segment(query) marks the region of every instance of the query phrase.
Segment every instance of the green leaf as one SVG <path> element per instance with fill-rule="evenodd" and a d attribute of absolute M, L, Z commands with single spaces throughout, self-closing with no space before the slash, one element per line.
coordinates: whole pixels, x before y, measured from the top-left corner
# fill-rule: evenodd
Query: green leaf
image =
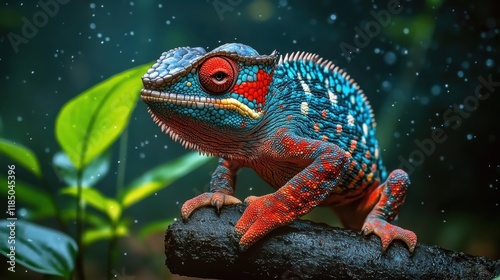
<path fill-rule="evenodd" d="M 147 64 L 130 69 L 115 75 L 85 91 L 65 104 L 59 113 L 56 122 L 56 137 L 60 145 L 78 170 L 80 170 L 110 146 L 123 131 L 136 104 L 142 84 L 140 78 L 151 65 Z"/>
<path fill-rule="evenodd" d="M 128 228 L 125 224 L 119 224 L 114 232 L 112 228 L 110 225 L 109 225 L 91 229 L 87 229 L 83 234 L 83 238 L 82 238 L 84 245 L 88 245 L 95 242 L 99 240 L 103 240 L 110 239 L 114 237 L 120 237 L 127 236 L 129 232 L 128 233 Z"/>
<path fill-rule="evenodd" d="M 22 166 L 40 178 L 41 176 L 41 171 L 40 166 L 38 160 L 35 155 L 31 150 L 24 146 L 20 144 L 15 143 L 5 139 L 0 138 L 0 153 L 1 153 L 10 158 L 18 164 Z"/>
<path fill-rule="evenodd" d="M 170 162 L 161 165 L 147 172 L 131 183 L 131 185 L 126 187 L 121 198 L 123 210 L 152 194 L 166 187 L 177 179 L 189 173 L 207 162 L 212 158 L 209 157 L 201 156 L 196 152 L 191 152 Z"/>
<path fill-rule="evenodd" d="M 168 227 L 170 225 L 175 222 L 175 219 L 169 219 L 165 220 L 157 221 L 152 222 L 141 228 L 138 234 L 139 239 L 143 240 L 148 236 L 154 233 L 161 232 L 165 232 L 165 231 Z"/>
<path fill-rule="evenodd" d="M 109 169 L 110 163 L 110 153 L 105 153 L 100 155 L 89 163 L 83 171 L 81 184 L 85 187 L 93 186 L 105 176 Z M 68 186 L 77 185 L 77 175 L 78 171 L 70 160 L 64 152 L 59 152 L 54 155 L 53 159 L 53 163 L 54 169 L 59 178 L 65 182 Z"/>
<path fill-rule="evenodd" d="M 77 246 L 74 240 L 64 233 L 48 228 L 24 221 L 19 220 L 15 221 L 0 220 L 0 238 L 3 242 L 0 242 L 0 252 L 10 260 L 11 258 L 8 254 L 15 253 L 15 262 L 40 273 L 60 276 L 69 279 L 74 268 L 74 260 L 77 253 Z M 15 240 L 15 243 L 7 244 L 11 240 Z M 16 239 L 8 239 L 13 235 Z"/>
<path fill-rule="evenodd" d="M 90 205 L 106 214 L 110 219 L 112 221 L 116 221 L 120 218 L 122 210 L 121 206 L 116 200 L 109 198 L 105 197 L 101 192 L 94 188 L 89 187 L 87 188 L 82 188 L 82 200 L 86 202 Z M 69 195 L 76 197 L 78 192 L 78 187 L 74 186 L 61 189 L 61 193 Z"/>
<path fill-rule="evenodd" d="M 101 226 L 108 225 L 110 222 L 108 218 L 100 213 L 101 212 L 96 212 L 86 211 L 83 218 L 85 222 L 86 223 L 93 226 L 99 227 Z M 76 210 L 73 203 L 71 209 L 70 207 L 62 209 L 60 212 L 61 212 L 61 216 L 64 221 L 70 222 L 74 222 L 77 218 Z"/>
<path fill-rule="evenodd" d="M 51 217 L 55 215 L 56 211 L 56 206 L 51 198 L 50 194 L 44 190 L 40 188 L 33 186 L 19 180 L 16 180 L 15 185 L 15 192 L 16 200 L 25 204 L 29 207 L 27 217 L 32 219 L 39 218 Z M 7 182 L 7 178 L 0 175 L 0 183 Z M 0 195 L 4 196 L 8 195 L 7 191 L 1 191 Z"/>

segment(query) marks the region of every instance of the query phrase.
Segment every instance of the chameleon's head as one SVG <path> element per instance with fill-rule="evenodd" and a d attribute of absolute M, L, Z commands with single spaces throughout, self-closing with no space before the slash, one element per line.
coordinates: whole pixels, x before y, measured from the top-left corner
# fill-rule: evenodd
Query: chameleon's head
<path fill-rule="evenodd" d="M 227 141 L 237 142 L 244 139 L 247 133 L 251 133 L 252 129 L 260 123 L 265 112 L 265 107 L 277 54 L 274 52 L 270 55 L 260 55 L 252 48 L 242 44 L 233 43 L 223 45 L 207 53 L 202 47 L 193 48 L 187 47 L 177 48 L 164 53 L 142 78 L 144 88 L 141 92 L 142 99 L 148 106 L 150 112 L 157 123 L 176 140 L 180 140 L 188 147 L 195 148 L 208 153 L 218 153 L 209 149 L 215 144 L 230 145 L 230 143 L 221 143 L 216 141 Z"/>

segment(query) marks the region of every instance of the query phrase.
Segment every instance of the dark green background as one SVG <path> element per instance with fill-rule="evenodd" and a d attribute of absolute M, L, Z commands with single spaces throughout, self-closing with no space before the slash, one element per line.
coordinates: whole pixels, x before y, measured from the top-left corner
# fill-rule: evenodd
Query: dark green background
<path fill-rule="evenodd" d="M 493 87 L 489 97 L 473 106 L 466 117 L 453 113 L 449 123 L 442 119 L 447 110 L 472 98 L 481 77 L 500 82 L 500 65 L 498 49 L 500 42 L 500 17 L 494 1 L 400 1 L 402 11 L 388 20 L 389 24 L 371 29 L 374 35 L 348 62 L 340 47 L 342 42 L 355 46 L 355 26 L 363 30 L 374 19 L 372 13 L 388 9 L 385 1 L 175 1 L 69 1 L 58 5 L 58 10 L 15 50 L 9 38 L 14 33 L 23 37 L 24 18 L 33 23 L 33 16 L 44 10 L 34 2 L 9 1 L 0 3 L 0 136 L 30 147 L 40 158 L 45 175 L 54 186 L 61 186 L 51 167 L 52 156 L 59 150 L 54 134 L 54 122 L 59 110 L 65 102 L 91 86 L 120 71 L 155 60 L 164 51 L 181 46 L 199 46 L 212 49 L 225 42 L 240 42 L 251 46 L 261 53 L 269 53 L 276 49 L 281 53 L 301 50 L 316 53 L 345 69 L 360 84 L 373 106 L 378 125 L 378 135 L 387 169 L 395 169 L 412 155 L 415 161 L 418 149 L 416 142 L 431 137 L 433 129 L 442 128 L 447 139 L 440 143 L 419 162 L 414 162 L 411 169 L 411 185 L 399 218 L 399 225 L 416 232 L 421 242 L 494 258 L 500 258 L 500 157 L 499 148 L 500 86 Z M 111 196 L 116 182 L 117 161 L 126 164 L 126 182 L 160 163 L 173 159 L 186 151 L 160 132 L 159 128 L 150 120 L 143 103 L 139 102 L 128 128 L 128 151 L 126 160 L 117 158 L 117 144 L 113 148 L 112 170 L 98 187 Z M 211 172 L 215 165 L 215 161 L 134 207 L 126 214 L 135 218 L 134 229 L 146 225 L 149 221 L 179 216 L 179 204 L 207 188 Z M 160 275 L 165 273 L 162 256 L 163 245 L 161 234 L 146 246 L 129 237 L 122 242 L 120 263 L 130 275 Z M 249 171 L 243 171 L 238 182 L 237 196 L 243 198 L 250 194 L 260 195 L 273 191 Z M 110 277 L 100 264 L 99 253 L 106 243 L 97 243 L 86 258 L 96 277 Z M 312 212 L 311 218 L 336 224 L 336 220 L 327 209 Z M 37 184 L 35 178 L 25 172 L 17 179 Z M 0 170 L 6 166 L 8 160 L 0 156 Z"/>

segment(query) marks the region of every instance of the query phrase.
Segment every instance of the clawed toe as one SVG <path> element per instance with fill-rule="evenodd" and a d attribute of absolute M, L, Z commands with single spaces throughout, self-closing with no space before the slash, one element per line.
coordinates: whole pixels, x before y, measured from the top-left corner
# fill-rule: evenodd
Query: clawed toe
<path fill-rule="evenodd" d="M 181 215 L 184 221 L 191 215 L 193 211 L 201 207 L 210 205 L 216 208 L 218 213 L 219 213 L 222 206 L 227 205 L 239 204 L 242 203 L 239 199 L 231 195 L 226 194 L 217 192 L 213 193 L 204 193 L 185 202 L 181 209 Z"/>
<path fill-rule="evenodd" d="M 385 253 L 387 249 L 394 239 L 400 240 L 404 242 L 408 247 L 410 253 L 413 253 L 416 246 L 417 240 L 417 236 L 411 231 L 403 229 L 397 226 L 392 225 L 386 221 L 379 219 L 372 219 L 366 221 L 362 228 L 362 232 L 363 236 L 371 235 L 372 233 L 380 237 L 382 245 L 382 253 Z"/>

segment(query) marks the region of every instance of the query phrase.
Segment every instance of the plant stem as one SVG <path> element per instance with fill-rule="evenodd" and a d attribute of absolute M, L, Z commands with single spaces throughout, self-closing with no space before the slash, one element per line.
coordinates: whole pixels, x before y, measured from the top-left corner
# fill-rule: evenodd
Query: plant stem
<path fill-rule="evenodd" d="M 116 194 L 118 196 L 120 196 L 123 188 L 125 178 L 126 166 L 127 147 L 128 145 L 128 128 L 129 127 L 125 128 L 121 137 L 120 136 L 119 149 L 119 153 L 118 158 L 120 163 L 118 165 L 117 177 Z"/>
<path fill-rule="evenodd" d="M 125 178 L 126 166 L 126 161 L 128 142 L 128 128 L 125 128 L 120 138 L 118 159 L 119 159 L 118 169 L 117 176 L 116 195 L 118 198 L 121 194 L 123 187 Z M 108 247 L 107 258 L 107 271 L 112 272 L 116 263 L 118 237 L 117 234 L 117 228 L 120 218 L 116 221 L 111 221 L 112 235 L 109 241 Z"/>
<path fill-rule="evenodd" d="M 118 238 L 117 239 L 116 228 L 117 228 L 116 223 L 113 222 L 112 227 L 112 236 L 109 241 L 108 245 L 107 262 L 107 272 L 111 272 L 115 269 L 114 268 L 116 261 L 116 250 Z"/>
<path fill-rule="evenodd" d="M 83 225 L 84 211 L 82 203 L 82 182 L 83 170 L 79 169 L 77 173 L 77 188 L 76 211 L 76 239 L 78 250 L 76 262 L 76 266 L 77 274 L 79 280 L 85 280 L 84 266 L 84 262 L 83 258 L 84 254 L 83 242 L 82 241 L 83 229 Z"/>

